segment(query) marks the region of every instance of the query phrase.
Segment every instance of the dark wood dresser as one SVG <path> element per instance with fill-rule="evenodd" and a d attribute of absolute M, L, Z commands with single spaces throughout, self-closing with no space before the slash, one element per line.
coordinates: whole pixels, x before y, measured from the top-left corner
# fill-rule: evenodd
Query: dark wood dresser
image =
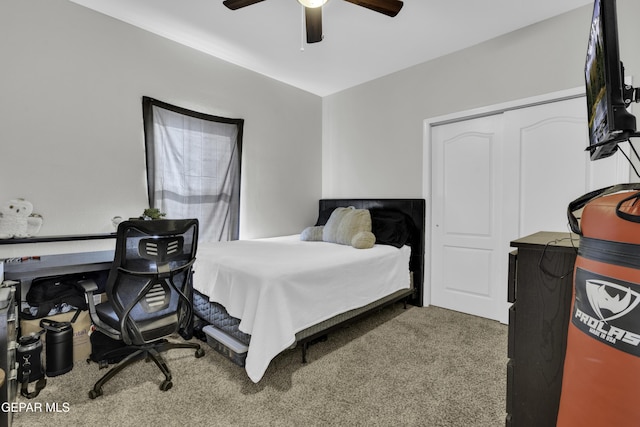
<path fill-rule="evenodd" d="M 507 385 L 507 427 L 552 427 L 556 425 L 561 389 L 567 332 L 572 294 L 573 270 L 577 252 L 578 236 L 568 233 L 540 232 L 511 242 L 511 247 L 516 248 L 509 257 L 508 301 L 512 303 L 509 313 Z"/>

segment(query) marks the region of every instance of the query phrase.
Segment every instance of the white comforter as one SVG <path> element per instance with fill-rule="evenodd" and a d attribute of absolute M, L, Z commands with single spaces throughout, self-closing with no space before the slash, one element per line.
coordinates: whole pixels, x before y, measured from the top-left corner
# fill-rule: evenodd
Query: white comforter
<path fill-rule="evenodd" d="M 246 371 L 252 381 L 259 382 L 272 359 L 295 342 L 295 334 L 304 329 L 346 311 L 361 307 L 396 291 L 410 287 L 409 265 L 410 247 L 399 248 L 377 245 L 370 249 L 355 249 L 349 246 L 323 242 L 301 242 L 298 235 L 273 238 L 199 244 L 194 271 L 194 288 L 225 307 L 230 315 L 241 319 L 239 330 L 252 335 L 246 361 Z"/>

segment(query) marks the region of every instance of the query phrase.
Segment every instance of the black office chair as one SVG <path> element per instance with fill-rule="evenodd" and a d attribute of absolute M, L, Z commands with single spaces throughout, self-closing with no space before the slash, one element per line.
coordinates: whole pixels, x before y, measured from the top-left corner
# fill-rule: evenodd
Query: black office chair
<path fill-rule="evenodd" d="M 93 301 L 93 294 L 98 288 L 94 282 L 81 282 L 87 294 L 90 316 L 97 330 L 114 339 L 123 341 L 126 345 L 135 348 L 133 352 L 112 368 L 97 382 L 89 393 L 91 400 L 103 394 L 102 386 L 124 368 L 141 359 L 153 360 L 166 377 L 159 389 L 166 391 L 172 387 L 172 378 L 170 370 L 160 353 L 173 348 L 191 348 L 196 350 L 195 358 L 203 357 L 204 351 L 199 344 L 170 342 L 166 338 L 173 334 L 188 331 L 192 316 L 192 298 L 191 268 L 196 256 L 198 235 L 198 219 L 181 220 L 135 220 L 121 222 L 118 227 L 114 259 L 106 284 L 107 301 L 96 305 Z"/>

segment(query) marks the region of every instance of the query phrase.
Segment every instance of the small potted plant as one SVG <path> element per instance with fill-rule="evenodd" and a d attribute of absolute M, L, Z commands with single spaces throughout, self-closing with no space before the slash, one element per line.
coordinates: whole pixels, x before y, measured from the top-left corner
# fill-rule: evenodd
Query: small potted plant
<path fill-rule="evenodd" d="M 162 212 L 160 212 L 160 210 L 156 208 L 147 208 L 149 209 L 145 209 L 141 218 L 147 220 L 155 220 L 160 219 L 166 216 L 166 213 Z"/>

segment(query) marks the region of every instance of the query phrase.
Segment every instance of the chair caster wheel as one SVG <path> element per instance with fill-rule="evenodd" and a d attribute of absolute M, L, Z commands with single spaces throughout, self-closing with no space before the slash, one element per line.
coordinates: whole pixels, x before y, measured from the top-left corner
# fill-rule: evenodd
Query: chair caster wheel
<path fill-rule="evenodd" d="M 162 382 L 162 383 L 160 386 L 160 390 L 162 391 L 166 391 L 172 388 L 172 384 L 173 385 L 171 381 L 166 380 Z"/>
<path fill-rule="evenodd" d="M 205 351 L 201 348 L 200 348 L 196 350 L 195 355 L 196 358 L 200 358 L 204 356 L 205 355 Z"/>
<path fill-rule="evenodd" d="M 93 400 L 94 399 L 102 395 L 103 393 L 102 388 L 101 388 L 97 390 L 94 389 L 90 390 L 88 394 L 89 398 Z"/>

